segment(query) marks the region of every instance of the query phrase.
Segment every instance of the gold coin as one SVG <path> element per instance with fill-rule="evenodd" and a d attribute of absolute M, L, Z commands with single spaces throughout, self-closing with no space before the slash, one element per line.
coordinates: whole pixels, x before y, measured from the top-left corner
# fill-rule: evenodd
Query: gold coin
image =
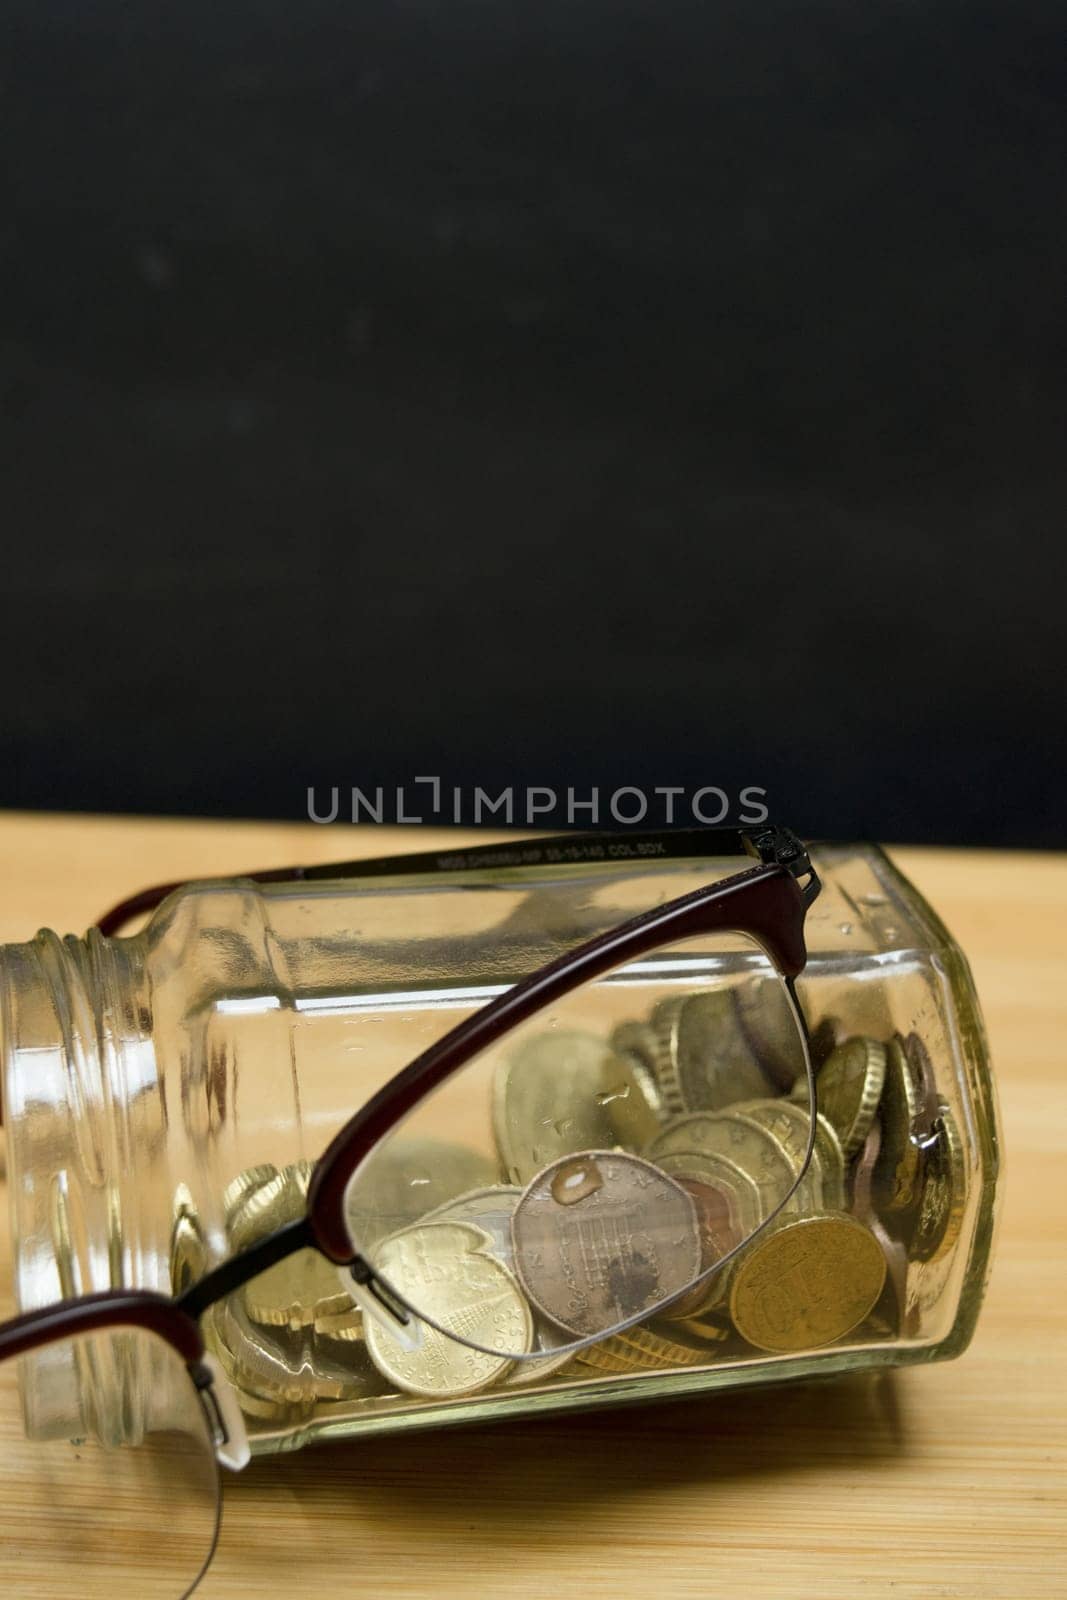
<path fill-rule="evenodd" d="M 244 1389 L 231 1377 L 229 1381 L 239 1407 L 245 1417 L 255 1420 L 270 1422 L 280 1427 L 295 1427 L 313 1414 L 313 1405 L 295 1405 L 261 1396 Z"/>
<path fill-rule="evenodd" d="M 365 1319 L 366 1347 L 381 1372 L 404 1392 L 438 1399 L 473 1394 L 491 1385 L 513 1364 L 507 1351 L 528 1352 L 534 1343 L 531 1311 L 513 1276 L 492 1252 L 486 1232 L 467 1224 L 437 1222 L 411 1227 L 378 1244 L 371 1264 L 407 1303 L 435 1323 L 420 1321 L 418 1347 L 409 1350 L 400 1344 L 377 1317 Z M 493 1355 L 460 1342 L 462 1338 L 502 1353 Z"/>
<path fill-rule="evenodd" d="M 842 1148 L 835 1130 L 826 1118 L 817 1112 L 814 1147 L 810 1172 L 818 1182 L 811 1185 L 812 1209 L 820 1209 L 814 1190 L 821 1199 L 821 1209 L 835 1210 L 843 1208 L 845 1203 L 845 1163 Z M 810 1124 L 810 1107 L 796 1104 L 786 1097 L 747 1103 L 734 1109 L 738 1112 L 757 1120 L 778 1138 L 787 1151 L 797 1170 L 801 1167 L 806 1149 Z"/>
<path fill-rule="evenodd" d="M 736 991 L 722 989 L 663 999 L 654 1008 L 650 1022 L 656 1037 L 655 1073 L 668 1114 L 702 1111 L 722 1111 L 739 1101 L 766 1095 L 773 1087 L 744 1030 L 738 1014 Z"/>
<path fill-rule="evenodd" d="M 242 1300 L 250 1318 L 263 1325 L 297 1328 L 312 1325 L 318 1316 L 352 1314 L 354 1302 L 344 1289 L 337 1268 L 315 1249 L 303 1249 L 267 1268 L 244 1286 Z M 310 1163 L 298 1162 L 276 1172 L 274 1177 L 247 1191 L 232 1212 L 229 1236 L 235 1249 L 241 1249 L 303 1215 L 311 1171 Z"/>
<path fill-rule="evenodd" d="M 716 1187 L 722 1191 L 728 1203 L 728 1216 L 724 1218 L 719 1254 L 723 1254 L 757 1229 L 762 1217 L 759 1186 L 740 1164 L 726 1156 L 700 1150 L 666 1151 L 655 1163 L 676 1179 L 690 1178 Z"/>
<path fill-rule="evenodd" d="M 922 1171 L 922 1149 L 914 1133 L 922 1127 L 922 1115 L 925 1104 L 925 1087 L 900 1035 L 895 1035 L 887 1047 L 885 1079 L 880 1104 L 882 1127 L 881 1149 L 873 1180 L 873 1196 L 878 1209 L 894 1213 L 910 1211 L 918 1202 Z"/>
<path fill-rule="evenodd" d="M 310 1394 L 295 1402 L 289 1401 L 279 1392 L 260 1389 L 254 1381 L 247 1387 L 243 1380 L 243 1367 L 230 1342 L 240 1347 L 240 1340 L 231 1327 L 226 1301 L 215 1303 L 202 1318 L 201 1325 L 206 1347 L 216 1356 L 243 1412 L 254 1419 L 278 1422 L 296 1422 L 306 1419 L 314 1408 L 314 1398 Z"/>
<path fill-rule="evenodd" d="M 833 1126 L 821 1112 L 816 1112 L 816 1140 L 809 1170 L 817 1177 L 817 1191 L 822 1198 L 822 1211 L 841 1211 L 845 1205 L 845 1154 Z M 808 1131 L 811 1124 L 811 1106 L 798 1106 L 785 1097 L 761 1102 L 757 1113 L 752 1106 L 736 1107 L 747 1115 L 754 1115 L 777 1136 L 799 1167 L 808 1148 Z"/>
<path fill-rule="evenodd" d="M 578 1353 L 577 1359 L 587 1366 L 619 1374 L 638 1371 L 661 1372 L 683 1367 L 704 1366 L 708 1361 L 707 1351 L 655 1333 L 644 1327 L 637 1327 L 606 1338 Z"/>
<path fill-rule="evenodd" d="M 355 1303 L 344 1289 L 337 1267 L 315 1249 L 303 1249 L 268 1268 L 246 1284 L 242 1292 L 248 1315 L 258 1323 L 270 1326 L 287 1326 L 294 1329 L 312 1325 L 323 1317 L 351 1316 Z"/>
<path fill-rule="evenodd" d="M 646 1073 L 654 1080 L 655 1076 L 656 1034 L 648 1021 L 627 1021 L 616 1026 L 610 1036 L 610 1044 L 613 1051 L 619 1055 L 634 1057 L 638 1060 Z"/>
<path fill-rule="evenodd" d="M 780 1353 L 817 1348 L 841 1338 L 864 1320 L 879 1298 L 886 1275 L 886 1258 L 868 1229 L 845 1213 L 829 1213 L 787 1221 L 759 1238 L 738 1258 L 730 1288 L 730 1313 L 735 1326 L 744 1339 L 759 1349 Z"/>
<path fill-rule="evenodd" d="M 667 1369 L 683 1366 L 701 1366 L 706 1364 L 706 1352 L 687 1345 L 674 1338 L 667 1338 L 642 1326 L 621 1331 L 617 1336 L 620 1342 L 652 1359 L 658 1369 Z"/>
<path fill-rule="evenodd" d="M 445 1203 L 422 1219 L 422 1224 L 433 1222 L 454 1222 L 468 1224 L 480 1229 L 488 1236 L 493 1252 L 511 1273 L 515 1275 L 511 1221 L 522 1190 L 514 1186 L 492 1185 Z M 509 1387 L 542 1381 L 568 1363 L 571 1358 L 569 1350 L 561 1355 L 557 1348 L 561 1341 L 559 1333 L 535 1318 L 534 1349 L 545 1351 L 544 1358 L 516 1360 L 513 1369 L 502 1376 Z"/>
<path fill-rule="evenodd" d="M 798 1106 L 785 1099 L 744 1102 L 728 1114 L 737 1123 L 760 1128 L 779 1146 L 788 1161 L 791 1173 L 790 1183 L 778 1195 L 776 1205 L 802 1172 L 808 1136 L 809 1118 Z M 789 1200 L 787 1209 L 790 1214 L 810 1214 L 819 1212 L 824 1206 L 824 1175 L 816 1142 L 810 1162 Z"/>
<path fill-rule="evenodd" d="M 730 1339 L 732 1330 L 728 1323 L 719 1320 L 713 1315 L 705 1314 L 698 1316 L 689 1317 L 679 1324 L 679 1332 L 682 1328 L 695 1339 L 715 1343 L 723 1343 Z"/>
<path fill-rule="evenodd" d="M 839 1046 L 820 1069 L 817 1081 L 818 1108 L 836 1130 L 846 1162 L 859 1152 L 865 1141 L 879 1104 L 886 1075 L 886 1048 L 879 1041 L 856 1036 Z"/>
<path fill-rule="evenodd" d="M 364 1338 L 363 1316 L 359 1309 L 337 1313 L 316 1313 L 313 1322 L 314 1333 L 321 1338 L 337 1340 L 344 1343 L 360 1341 Z"/>
<path fill-rule="evenodd" d="M 659 1164 L 670 1153 L 696 1151 L 722 1157 L 738 1166 L 756 1185 L 760 1196 L 761 1220 L 772 1211 L 788 1192 L 796 1176 L 796 1169 L 782 1145 L 768 1130 L 752 1120 L 739 1117 L 732 1112 L 722 1113 L 699 1112 L 670 1120 L 646 1149 L 647 1158 Z M 798 1209 L 795 1195 L 790 1209 Z"/>
<path fill-rule="evenodd" d="M 222 1210 L 228 1227 L 233 1217 L 238 1211 L 246 1197 L 278 1176 L 278 1168 L 272 1164 L 263 1164 L 250 1167 L 238 1173 L 223 1190 L 222 1201 Z"/>
<path fill-rule="evenodd" d="M 854 1217 L 868 1227 L 882 1251 L 887 1264 L 887 1281 L 891 1294 L 883 1294 L 875 1310 L 889 1315 L 895 1327 L 894 1337 L 907 1333 L 907 1252 L 900 1241 L 890 1236 L 874 1208 L 872 1196 L 872 1181 L 881 1146 L 881 1120 L 876 1114 L 862 1148 L 853 1165 L 852 1180 L 852 1209 Z M 875 1331 L 870 1337 L 883 1336 Z M 872 1325 L 869 1317 L 867 1323 L 869 1330 Z"/>
<path fill-rule="evenodd" d="M 948 1107 L 942 1104 L 934 1124 L 935 1138 L 923 1151 L 923 1167 L 919 1200 L 914 1232 L 909 1244 L 909 1254 L 919 1261 L 936 1262 L 953 1249 L 962 1230 L 966 1197 L 966 1172 L 964 1152 L 957 1125 Z"/>
<path fill-rule="evenodd" d="M 214 1327 L 226 1351 L 230 1372 L 241 1387 L 260 1396 L 293 1404 L 357 1398 L 372 1392 L 378 1385 L 377 1374 L 359 1347 L 349 1345 L 324 1352 L 310 1331 L 267 1330 L 250 1322 L 236 1296 L 219 1303 L 214 1315 Z"/>
<path fill-rule="evenodd" d="M 776 976 L 754 976 L 733 990 L 740 1023 L 765 1078 L 782 1092 L 789 1090 L 799 1074 L 803 1074 L 803 1048 L 797 1023 L 784 983 Z M 825 1030 L 815 1029 L 812 1038 L 813 1058 L 821 1040 L 825 1038 Z"/>
<path fill-rule="evenodd" d="M 273 1175 L 248 1187 L 234 1203 L 230 1212 L 228 1230 L 231 1244 L 235 1250 L 240 1250 L 301 1216 L 305 1209 L 312 1164 L 302 1161 L 279 1169 L 272 1169 Z M 267 1168 L 258 1168 L 256 1172 L 265 1173 Z"/>
<path fill-rule="evenodd" d="M 598 1098 L 606 1110 L 617 1141 L 624 1148 L 640 1150 L 657 1132 L 664 1118 L 664 1107 L 648 1049 L 647 1024 L 625 1024 L 615 1029 L 611 1037 L 612 1051 L 604 1058 L 603 1085 Z"/>
<path fill-rule="evenodd" d="M 498 1151 L 509 1183 L 524 1185 L 545 1166 L 563 1156 L 590 1148 L 613 1148 L 618 1141 L 616 1100 L 628 1098 L 630 1086 L 638 1083 L 622 1058 L 599 1036 L 576 1030 L 537 1033 L 522 1040 L 495 1068 L 492 1095 L 492 1119 Z M 660 1119 L 645 1107 L 653 1131 Z"/>
<path fill-rule="evenodd" d="M 619 1376 L 628 1375 L 641 1370 L 654 1370 L 654 1365 L 643 1358 L 638 1351 L 613 1346 L 612 1340 L 608 1339 L 588 1347 L 577 1354 L 574 1361 L 577 1366 L 599 1372 Z"/>
<path fill-rule="evenodd" d="M 208 1260 L 208 1252 L 203 1233 L 196 1218 L 183 1210 L 175 1217 L 170 1242 L 170 1274 L 171 1294 L 176 1297 L 181 1295 L 203 1276 Z"/>

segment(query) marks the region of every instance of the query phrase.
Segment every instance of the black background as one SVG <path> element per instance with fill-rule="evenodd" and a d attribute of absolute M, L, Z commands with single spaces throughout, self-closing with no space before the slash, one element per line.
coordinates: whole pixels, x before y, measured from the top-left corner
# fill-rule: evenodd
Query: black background
<path fill-rule="evenodd" d="M 7 197 L 0 218 L 4 563 L 1 804 L 301 817 L 308 786 L 396 784 L 430 772 L 462 785 L 762 784 L 774 811 L 812 834 L 1064 845 L 1064 270 L 1067 259 L 1067 102 L 1062 5 L 889 0 L 798 6 L 784 0 L 344 3 L 142 5 L 8 0 L 2 92 Z"/>

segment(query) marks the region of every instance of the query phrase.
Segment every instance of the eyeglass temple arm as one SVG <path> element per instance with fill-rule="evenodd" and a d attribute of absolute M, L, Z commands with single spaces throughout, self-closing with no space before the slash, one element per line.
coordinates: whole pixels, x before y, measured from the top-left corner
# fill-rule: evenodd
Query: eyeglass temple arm
<path fill-rule="evenodd" d="M 749 828 L 702 828 L 638 834 L 572 834 L 463 848 L 418 852 L 310 866 L 294 866 L 238 873 L 231 876 L 258 883 L 289 882 L 460 872 L 480 868 L 512 868 L 597 862 L 616 862 L 747 855 L 765 863 L 784 865 L 798 878 L 810 873 L 809 883 L 802 888 L 808 904 L 818 891 L 804 845 L 788 828 L 768 822 Z M 104 936 L 112 936 L 134 917 L 155 910 L 169 895 L 191 880 L 181 880 L 149 887 L 115 905 L 95 924 Z"/>

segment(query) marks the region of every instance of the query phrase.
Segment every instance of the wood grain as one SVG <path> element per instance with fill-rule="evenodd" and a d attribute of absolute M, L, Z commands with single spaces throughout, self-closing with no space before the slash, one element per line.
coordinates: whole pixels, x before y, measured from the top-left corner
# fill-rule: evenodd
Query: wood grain
<path fill-rule="evenodd" d="M 1067 1360 L 1063 1146 L 1067 1125 L 1067 858 L 1053 856 L 899 849 L 893 854 L 942 915 L 970 957 L 988 1024 L 1000 1091 L 1007 1170 L 992 1282 L 974 1344 L 958 1362 L 893 1374 L 566 1419 L 325 1447 L 261 1463 L 225 1483 L 224 1532 L 203 1600 L 283 1594 L 389 1597 L 663 1600 L 893 1597 L 897 1600 L 1036 1600 L 1067 1595 Z M 0 939 L 25 939 L 41 924 L 78 932 L 112 900 L 152 880 L 432 844 L 430 832 L 9 815 L 0 817 L 0 851 L 4 872 Z"/>

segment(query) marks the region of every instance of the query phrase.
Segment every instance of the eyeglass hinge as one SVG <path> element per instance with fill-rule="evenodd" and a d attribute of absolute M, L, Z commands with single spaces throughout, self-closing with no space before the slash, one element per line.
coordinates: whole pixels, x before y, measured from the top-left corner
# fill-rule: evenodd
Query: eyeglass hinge
<path fill-rule="evenodd" d="M 762 862 L 783 866 L 798 882 L 806 907 L 812 903 L 820 891 L 821 883 L 811 863 L 806 845 L 789 829 L 777 824 L 770 824 L 764 828 L 752 831 L 749 835 L 752 847 Z"/>

